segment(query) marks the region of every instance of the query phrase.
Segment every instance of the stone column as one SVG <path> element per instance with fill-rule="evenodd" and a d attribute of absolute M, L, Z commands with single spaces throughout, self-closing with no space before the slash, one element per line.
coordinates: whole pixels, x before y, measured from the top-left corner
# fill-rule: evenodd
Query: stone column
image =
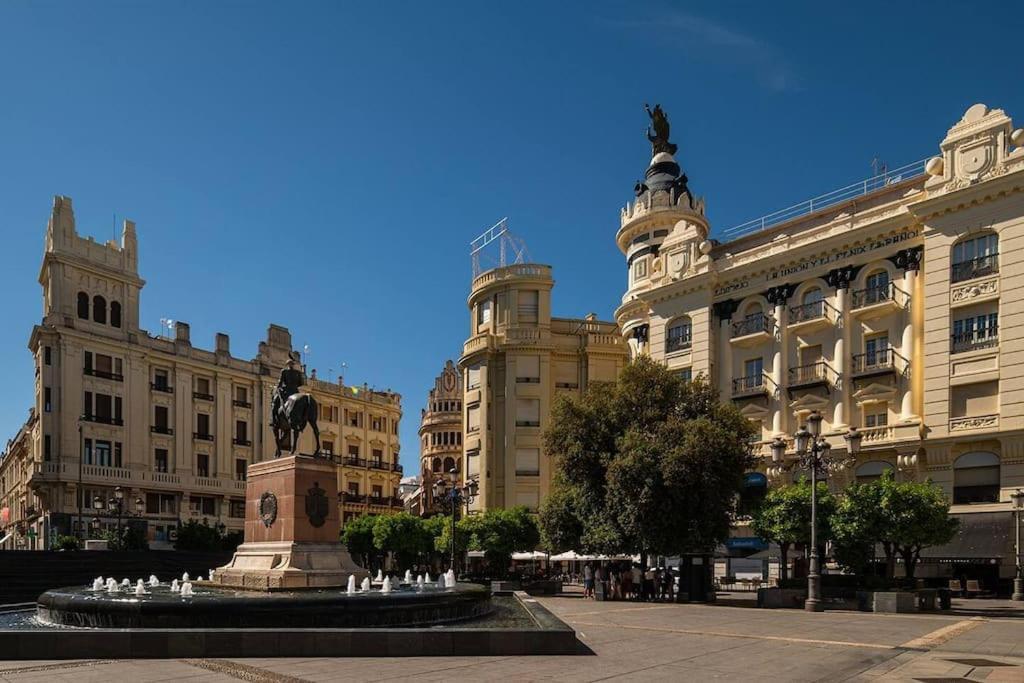
<path fill-rule="evenodd" d="M 719 329 L 718 348 L 719 360 L 717 364 L 718 382 L 721 397 L 725 400 L 729 400 L 732 395 L 732 381 L 733 377 L 731 335 L 731 319 L 738 307 L 738 302 L 731 300 L 724 300 L 713 305 L 714 313 L 718 317 L 720 325 Z"/>
<path fill-rule="evenodd" d="M 778 395 L 772 403 L 772 430 L 774 436 L 782 436 L 787 426 L 784 411 L 786 404 L 786 395 L 783 389 L 786 378 L 788 362 L 787 354 L 788 334 L 787 329 L 786 306 L 794 289 L 794 285 L 782 285 L 769 289 L 767 298 L 774 306 L 774 319 L 776 340 L 773 358 L 771 379 L 773 385 L 771 391 L 777 391 Z"/>
<path fill-rule="evenodd" d="M 909 297 L 904 314 L 904 326 L 900 348 L 905 361 L 912 364 L 914 360 L 915 333 L 914 326 L 914 306 L 918 304 L 915 300 L 918 270 L 915 262 L 912 267 L 908 267 L 904 274 L 902 286 L 905 296 Z M 905 422 L 915 420 L 919 417 L 914 413 L 915 399 L 913 388 L 913 382 L 908 378 L 902 398 L 901 411 L 901 420 Z M 911 367 L 912 372 L 919 372 L 923 369 Z M 896 367 L 900 370 L 904 369 L 900 366 Z"/>
<path fill-rule="evenodd" d="M 840 429 L 849 424 L 850 417 L 848 411 L 851 399 L 851 383 L 849 378 L 850 364 L 846 361 L 850 350 L 851 336 L 850 322 L 847 312 L 848 283 L 836 288 L 835 306 L 836 310 L 836 320 L 839 332 L 834 343 L 833 364 L 839 386 L 836 394 L 832 429 Z"/>

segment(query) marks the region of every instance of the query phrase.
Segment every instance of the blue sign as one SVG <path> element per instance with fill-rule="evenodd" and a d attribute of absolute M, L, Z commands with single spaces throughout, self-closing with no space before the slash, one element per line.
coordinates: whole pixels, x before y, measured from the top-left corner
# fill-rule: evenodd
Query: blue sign
<path fill-rule="evenodd" d="M 739 550 L 741 549 L 758 550 L 764 550 L 768 548 L 768 544 L 760 538 L 754 537 L 734 537 L 726 540 L 725 544 L 727 548 Z"/>

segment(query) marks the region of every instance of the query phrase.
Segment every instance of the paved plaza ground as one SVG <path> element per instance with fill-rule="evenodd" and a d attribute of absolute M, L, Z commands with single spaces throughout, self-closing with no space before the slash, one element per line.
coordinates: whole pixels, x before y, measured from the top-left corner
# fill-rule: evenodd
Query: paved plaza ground
<path fill-rule="evenodd" d="M 139 683 L 168 680 L 280 682 L 284 681 L 397 680 L 437 681 L 455 679 L 473 681 L 733 680 L 828 681 L 856 680 L 959 681 L 1024 681 L 1024 609 L 1006 601 L 970 600 L 954 601 L 954 613 L 893 615 L 838 611 L 810 614 L 795 610 L 764 610 L 733 606 L 593 602 L 572 594 L 540 600 L 577 630 L 586 652 L 575 657 L 439 657 L 435 658 L 261 659 L 0 662 L 0 681 L 129 681 Z"/>

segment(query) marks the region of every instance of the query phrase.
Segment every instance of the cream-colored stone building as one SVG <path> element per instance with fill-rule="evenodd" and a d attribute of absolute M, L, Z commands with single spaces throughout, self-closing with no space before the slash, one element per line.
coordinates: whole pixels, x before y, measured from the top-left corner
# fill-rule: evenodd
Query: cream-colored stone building
<path fill-rule="evenodd" d="M 840 434 L 852 425 L 865 436 L 856 467 L 832 476 L 832 486 L 878 477 L 884 469 L 895 468 L 900 478 L 931 479 L 944 487 L 964 525 L 963 535 L 929 571 L 950 573 L 965 565 L 1000 565 L 1004 579 L 1013 569 L 1010 494 L 1024 482 L 1024 135 L 1002 111 L 975 104 L 948 132 L 935 157 L 721 233 L 723 241 L 710 240 L 704 200 L 692 196 L 674 158 L 664 153 L 654 157 L 634 200 L 623 209 L 616 241 L 628 262 L 628 285 L 615 317 L 633 353 L 646 353 L 688 376 L 705 375 L 761 429 L 756 449 L 769 483 L 788 481 L 803 474 L 771 466 L 768 444 L 775 437 L 789 438 L 813 409 L 822 412 L 835 451 L 846 448 Z M 755 487 L 766 480 L 755 475 L 748 479 Z"/>
<path fill-rule="evenodd" d="M 457 486 L 462 484 L 463 434 L 462 409 L 463 393 L 462 378 L 458 368 L 449 360 L 435 381 L 435 387 L 429 391 L 426 407 L 422 409 L 419 433 L 420 441 L 420 462 L 418 486 L 406 499 L 408 510 L 424 517 L 436 511 L 433 499 L 433 483 L 440 478 L 450 479 L 453 469 Z"/>
<path fill-rule="evenodd" d="M 473 280 L 469 298 L 470 332 L 458 364 L 463 376 L 464 462 L 465 477 L 479 479 L 479 495 L 469 507 L 470 512 L 523 505 L 534 511 L 549 492 L 553 472 L 551 460 L 544 451 L 542 437 L 555 396 L 562 392 L 578 392 L 593 381 L 614 381 L 627 359 L 627 348 L 615 324 L 596 320 L 592 315 L 583 319 L 555 318 L 551 316 L 551 293 L 554 283 L 549 265 L 520 264 L 484 271 Z"/>
<path fill-rule="evenodd" d="M 90 507 L 95 496 L 107 500 L 118 486 L 126 498 L 125 513 L 145 522 L 152 543 L 170 543 L 181 522 L 196 518 L 234 530 L 243 528 L 246 467 L 274 455 L 274 444 L 268 425 L 270 400 L 281 367 L 294 353 L 289 330 L 272 324 L 254 359 L 245 360 L 232 355 L 227 334 L 217 334 L 213 351 L 193 346 L 187 323 L 176 323 L 173 338 L 151 335 L 139 325 L 139 301 L 144 282 L 138 274 L 138 243 L 134 223 L 125 220 L 120 242 L 99 243 L 77 233 L 70 198 L 56 196 L 46 233 L 44 255 L 39 277 L 43 292 L 43 319 L 32 331 L 29 344 L 36 366 L 33 414 L 24 429 L 30 468 L 8 454 L 0 464 L 0 477 L 24 484 L 23 502 L 9 504 L 33 513 L 7 522 L 8 528 L 19 523 L 46 539 L 53 533 L 75 533 L 96 515 Z M 398 510 L 400 397 L 396 394 L 310 379 L 307 385 L 319 403 L 323 448 L 339 456 L 339 486 L 343 515 Z M 313 452 L 312 435 L 306 430 L 299 451 Z M 105 513 L 100 520 L 104 527 L 116 526 L 117 520 Z"/>

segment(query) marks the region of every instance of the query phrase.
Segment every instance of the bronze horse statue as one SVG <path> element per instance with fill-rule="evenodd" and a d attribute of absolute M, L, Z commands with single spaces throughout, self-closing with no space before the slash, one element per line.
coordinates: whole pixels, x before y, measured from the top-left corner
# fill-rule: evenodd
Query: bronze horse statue
<path fill-rule="evenodd" d="M 307 425 L 312 429 L 315 439 L 315 446 L 314 457 L 320 456 L 321 452 L 320 436 L 317 424 L 318 405 L 312 395 L 307 393 L 295 393 L 288 397 L 280 406 L 272 420 L 272 426 L 275 442 L 275 458 L 280 457 L 282 439 L 287 435 L 291 435 L 291 446 L 290 453 L 295 455 L 299 438 Z"/>

